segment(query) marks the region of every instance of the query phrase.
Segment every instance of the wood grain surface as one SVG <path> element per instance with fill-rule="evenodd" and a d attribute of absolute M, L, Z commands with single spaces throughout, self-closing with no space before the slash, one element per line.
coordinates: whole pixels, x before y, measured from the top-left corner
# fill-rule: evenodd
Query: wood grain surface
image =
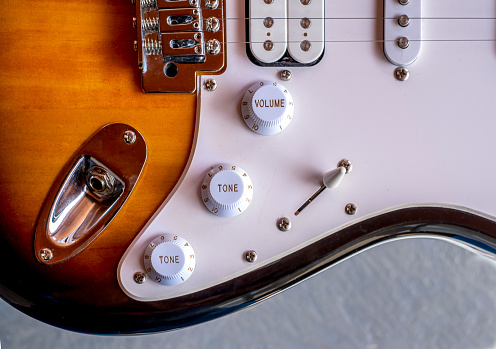
<path fill-rule="evenodd" d="M 29 306 L 27 294 L 33 292 L 42 297 L 56 297 L 58 301 L 71 300 L 90 306 L 99 306 L 113 302 L 126 302 L 127 298 L 118 287 L 116 276 L 118 262 L 128 245 L 176 184 L 187 162 L 194 134 L 196 96 L 185 94 L 146 94 L 142 93 L 136 53 L 132 50 L 137 31 L 131 26 L 135 8 L 130 1 L 108 0 L 101 1 L 73 0 L 16 1 L 5 0 L 0 3 L 0 59 L 2 66 L 0 77 L 0 245 L 5 252 L 0 269 L 0 291 L 7 300 L 21 308 Z M 89 247 L 69 261 L 50 267 L 36 261 L 33 248 L 34 230 L 42 206 L 50 188 L 63 167 L 81 145 L 103 126 L 115 122 L 127 123 L 140 131 L 148 145 L 148 159 L 141 177 L 129 199 L 111 223 Z"/>

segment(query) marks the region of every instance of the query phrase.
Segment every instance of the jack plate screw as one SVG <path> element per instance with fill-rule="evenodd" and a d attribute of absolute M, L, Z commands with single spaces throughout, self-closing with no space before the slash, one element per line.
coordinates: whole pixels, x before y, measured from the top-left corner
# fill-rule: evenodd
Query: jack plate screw
<path fill-rule="evenodd" d="M 51 249 L 46 247 L 44 248 L 42 248 L 39 253 L 41 259 L 46 262 L 50 261 L 53 257 L 53 253 Z"/>

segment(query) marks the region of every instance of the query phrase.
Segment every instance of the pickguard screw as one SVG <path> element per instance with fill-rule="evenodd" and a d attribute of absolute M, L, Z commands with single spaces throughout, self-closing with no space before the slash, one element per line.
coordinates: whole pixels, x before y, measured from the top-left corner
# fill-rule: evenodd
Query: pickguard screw
<path fill-rule="evenodd" d="M 41 259 L 46 262 L 50 261 L 53 257 L 53 253 L 51 249 L 46 247 L 44 248 L 42 248 L 39 253 Z"/>
<path fill-rule="evenodd" d="M 135 143 L 136 139 L 136 134 L 132 131 L 129 130 L 125 131 L 123 135 L 123 139 L 126 144 L 131 144 Z"/>
<path fill-rule="evenodd" d="M 279 218 L 277 221 L 277 226 L 279 230 L 285 232 L 290 230 L 291 228 L 291 222 L 288 218 L 284 217 L 283 218 Z"/>
<path fill-rule="evenodd" d="M 146 280 L 146 275 L 142 272 L 136 272 L 133 276 L 134 281 L 138 284 L 143 284 Z"/>
<path fill-rule="evenodd" d="M 408 80 L 409 76 L 409 70 L 403 67 L 400 67 L 395 69 L 395 76 L 398 81 L 404 81 Z"/>
<path fill-rule="evenodd" d="M 280 76 L 281 80 L 286 81 L 290 81 L 292 77 L 292 75 L 291 71 L 287 70 L 283 70 L 282 72 L 281 70 Z"/>
<path fill-rule="evenodd" d="M 349 215 L 354 215 L 356 213 L 357 209 L 356 205 L 352 203 L 350 203 L 345 206 L 345 212 Z"/>
<path fill-rule="evenodd" d="M 257 258 L 257 254 L 256 251 L 252 250 L 245 252 L 245 257 L 247 261 L 251 263 L 255 262 Z"/>
<path fill-rule="evenodd" d="M 216 90 L 218 86 L 216 80 L 210 78 L 205 81 L 205 87 L 207 91 L 214 91 Z"/>
<path fill-rule="evenodd" d="M 347 174 L 352 171 L 352 164 L 349 160 L 343 159 L 338 163 L 338 167 L 344 167 L 346 170 L 346 174 Z"/>

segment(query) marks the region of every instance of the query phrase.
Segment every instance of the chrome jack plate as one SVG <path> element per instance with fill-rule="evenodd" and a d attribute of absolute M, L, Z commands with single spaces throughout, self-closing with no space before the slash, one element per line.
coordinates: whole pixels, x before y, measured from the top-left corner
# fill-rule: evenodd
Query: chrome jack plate
<path fill-rule="evenodd" d="M 104 127 L 99 131 L 79 149 L 75 156 L 70 160 L 53 185 L 46 200 L 37 223 L 34 243 L 36 259 L 45 264 L 54 264 L 68 259 L 74 256 L 90 244 L 110 222 L 120 209 L 133 189 L 146 161 L 147 151 L 145 141 L 138 131 L 127 125 L 121 124 L 111 124 Z M 126 141 L 125 135 L 130 132 L 135 135 L 135 141 L 131 143 Z M 50 251 L 50 258 L 47 258 L 47 251 Z"/>

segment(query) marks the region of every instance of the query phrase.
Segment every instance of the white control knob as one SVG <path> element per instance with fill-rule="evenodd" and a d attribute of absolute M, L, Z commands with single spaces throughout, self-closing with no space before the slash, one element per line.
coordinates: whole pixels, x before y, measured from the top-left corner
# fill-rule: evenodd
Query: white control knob
<path fill-rule="evenodd" d="M 155 281 L 163 285 L 170 286 L 181 284 L 189 278 L 195 269 L 196 258 L 193 249 L 189 243 L 182 237 L 166 233 L 152 240 L 148 245 L 145 251 L 144 258 L 145 269 L 148 275 Z"/>
<path fill-rule="evenodd" d="M 284 86 L 274 82 L 263 81 L 256 83 L 250 87 L 244 96 L 241 105 L 242 116 L 245 122 L 250 129 L 255 132 L 262 135 L 273 135 L 279 133 L 287 127 L 293 118 L 294 112 L 294 103 L 291 94 Z"/>
<path fill-rule="evenodd" d="M 241 167 L 224 164 L 213 167 L 205 176 L 201 186 L 201 193 L 203 201 L 208 210 L 212 213 L 222 217 L 230 217 L 235 216 L 245 211 L 251 202 L 253 194 L 253 185 L 249 176 Z"/>

